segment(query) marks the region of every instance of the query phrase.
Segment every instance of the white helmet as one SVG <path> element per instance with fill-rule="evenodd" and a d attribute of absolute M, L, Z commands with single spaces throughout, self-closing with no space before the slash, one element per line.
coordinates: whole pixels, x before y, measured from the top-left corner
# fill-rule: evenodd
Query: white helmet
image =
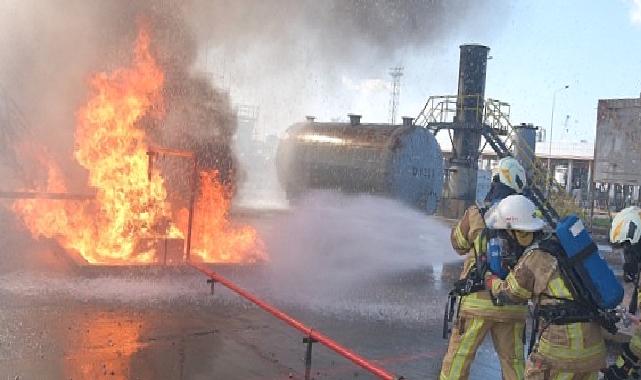
<path fill-rule="evenodd" d="M 610 232 L 610 242 L 614 244 L 620 244 L 627 241 L 635 245 L 641 238 L 641 209 L 635 206 L 631 206 L 620 211 L 613 219 Z"/>
<path fill-rule="evenodd" d="M 537 208 L 531 200 L 522 195 L 517 194 L 508 196 L 487 211 L 485 215 L 485 222 L 487 227 L 491 229 L 510 229 L 531 232 L 542 230 L 546 223 L 536 215 Z"/>
<path fill-rule="evenodd" d="M 499 177 L 500 182 L 516 191 L 517 193 L 521 193 L 525 187 L 527 183 L 525 170 L 521 164 L 514 157 L 505 157 L 499 161 L 497 167 L 495 168 L 495 172 Z"/>

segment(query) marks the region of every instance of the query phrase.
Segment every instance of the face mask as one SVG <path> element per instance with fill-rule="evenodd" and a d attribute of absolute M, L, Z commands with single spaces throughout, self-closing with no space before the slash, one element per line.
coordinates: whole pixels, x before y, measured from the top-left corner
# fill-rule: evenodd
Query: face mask
<path fill-rule="evenodd" d="M 504 240 L 504 247 L 507 254 L 506 259 L 510 264 L 511 266 L 516 264 L 516 263 L 523 253 L 526 247 L 532 243 L 534 238 L 533 233 L 511 230 L 501 230 L 498 236 Z"/>
<path fill-rule="evenodd" d="M 513 230 L 513 235 L 520 246 L 525 247 L 531 245 L 534 239 L 534 234 L 531 232 Z"/>
<path fill-rule="evenodd" d="M 497 230 L 490 240 L 488 248 L 490 269 L 494 274 L 504 279 L 510 269 L 514 267 L 524 250 L 525 246 L 529 245 L 533 240 L 533 233 L 520 234 L 518 238 L 515 231 Z M 524 242 L 529 242 L 528 244 L 522 245 L 519 239 Z"/>

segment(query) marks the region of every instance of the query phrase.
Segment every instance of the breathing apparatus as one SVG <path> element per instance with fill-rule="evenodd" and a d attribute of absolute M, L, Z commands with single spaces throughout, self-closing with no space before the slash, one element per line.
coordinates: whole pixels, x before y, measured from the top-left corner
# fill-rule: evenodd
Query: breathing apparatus
<path fill-rule="evenodd" d="M 534 241 L 534 234 L 543 229 L 544 222 L 534 215 L 536 208 L 530 200 L 521 195 L 510 195 L 489 210 L 485 215 L 485 223 L 492 235 L 489 242 L 488 255 L 489 265 L 491 272 L 502 279 L 506 277 L 508 272 L 517 262 L 526 247 Z"/>
<path fill-rule="evenodd" d="M 488 250 L 487 254 L 489 270 L 495 275 L 502 279 L 505 279 L 510 270 L 514 267 L 523 253 L 526 247 L 530 245 L 534 240 L 534 232 L 527 232 L 511 230 L 490 230 L 490 237 L 488 241 Z"/>

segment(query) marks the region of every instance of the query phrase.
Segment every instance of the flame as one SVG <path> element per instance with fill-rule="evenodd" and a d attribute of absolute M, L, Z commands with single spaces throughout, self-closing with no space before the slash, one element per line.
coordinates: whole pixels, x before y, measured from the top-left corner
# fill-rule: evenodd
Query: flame
<path fill-rule="evenodd" d="M 65 249 L 77 252 L 90 263 L 115 264 L 149 263 L 154 261 L 155 251 L 151 248 L 140 252 L 140 239 L 165 237 L 182 238 L 186 235 L 185 211 L 181 210 L 172 216 L 172 208 L 167 199 L 167 192 L 163 177 L 159 175 L 148 176 L 148 144 L 145 130 L 140 126 L 141 120 L 161 119 L 164 115 L 162 93 L 164 74 L 150 53 L 150 35 L 141 27 L 136 42 L 132 64 L 128 67 L 96 74 L 90 79 L 91 97 L 76 113 L 75 160 L 87 170 L 89 186 L 96 189 L 96 201 L 72 202 L 41 200 L 16 200 L 12 209 L 19 215 L 34 237 L 55 238 Z M 204 183 L 196 203 L 197 210 L 192 239 L 195 254 L 205 261 L 244 262 L 265 258 L 256 231 L 249 227 L 232 228 L 226 218 L 229 205 L 225 192 L 216 175 L 211 173 L 202 176 Z M 54 162 L 47 160 L 49 179 L 46 191 L 61 192 L 66 190 L 63 178 Z M 179 222 L 181 230 L 172 221 L 174 216 Z"/>
<path fill-rule="evenodd" d="M 202 171 L 200 175 L 200 187 L 198 197 L 195 203 L 192 235 L 191 258 L 207 262 L 244 263 L 251 263 L 266 260 L 262 242 L 258 237 L 255 229 L 248 226 L 232 226 L 227 216 L 231 201 L 225 196 L 227 192 L 219 180 L 218 171 Z M 188 209 L 181 209 L 178 214 L 178 224 L 183 234 L 187 235 Z"/>
<path fill-rule="evenodd" d="M 83 228 L 81 215 L 84 211 L 85 204 L 81 203 L 69 203 L 64 208 L 44 200 L 22 199 L 14 202 L 13 206 L 13 210 L 19 214 L 24 222 L 30 229 L 34 237 L 39 237 L 54 238 L 67 248 L 74 248 L 73 242 L 77 240 L 79 236 L 68 236 L 77 234 Z M 60 170 L 54 161 L 46 161 L 48 176 L 45 191 L 50 192 L 66 192 L 66 186 Z M 43 159 L 44 153 L 37 158 Z"/>

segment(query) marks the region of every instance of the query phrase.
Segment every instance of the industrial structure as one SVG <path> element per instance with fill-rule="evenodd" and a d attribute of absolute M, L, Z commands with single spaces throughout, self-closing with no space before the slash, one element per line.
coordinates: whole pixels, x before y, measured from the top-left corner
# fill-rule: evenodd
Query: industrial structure
<path fill-rule="evenodd" d="M 240 151 L 248 151 L 256 139 L 256 132 L 257 121 L 259 117 L 259 107 L 254 105 L 239 104 L 235 106 L 236 110 L 237 123 L 238 127 L 235 136 L 236 143 Z"/>
<path fill-rule="evenodd" d="M 593 151 L 594 145 L 586 141 L 578 142 L 559 141 L 554 143 L 551 155 L 546 144 L 539 144 L 535 142 L 532 150 L 535 154 L 536 162 L 540 164 L 541 170 L 547 171 L 548 156 L 552 167 L 552 179 L 569 194 L 576 194 L 579 190 L 582 201 L 587 201 L 588 185 L 594 160 Z M 491 170 L 498 161 L 497 154 L 491 149 L 487 148 L 480 151 L 479 162 L 479 168 L 487 170 Z M 519 145 L 518 132 L 522 125 L 514 126 L 515 133 L 513 146 L 515 155 L 531 173 L 530 163 L 535 161 L 527 158 L 532 156 L 528 148 L 524 157 L 517 147 Z M 451 147 L 442 147 L 444 158 L 447 162 L 452 156 Z M 530 127 L 531 124 L 524 124 Z"/>
<path fill-rule="evenodd" d="M 596 144 L 595 145 L 595 156 L 596 162 L 594 179 L 599 182 L 641 185 L 641 172 L 639 168 L 641 161 L 641 98 L 633 99 L 601 99 L 598 103 Z"/>
<path fill-rule="evenodd" d="M 619 209 L 628 205 L 641 203 L 641 171 L 638 167 L 641 163 L 641 95 L 640 98 L 616 99 L 602 99 L 598 101 L 596 133 L 596 139 L 594 149 L 594 157 L 593 174 L 590 181 L 590 198 L 601 202 L 604 198 L 607 208 L 614 202 L 614 209 Z"/>
<path fill-rule="evenodd" d="M 456 218 L 462 215 L 465 209 L 477 200 L 477 175 L 485 147 L 489 143 L 494 150 L 497 144 L 505 144 L 532 172 L 537 128 L 527 123 L 514 128 L 509 122 L 509 104 L 493 99 L 485 99 L 486 68 L 489 48 L 482 45 L 461 45 L 458 90 L 458 95 L 430 97 L 416 119 L 404 118 L 402 125 L 376 124 L 361 124 L 359 115 L 350 115 L 350 123 L 322 123 L 309 116 L 306 122 L 293 124 L 280 144 L 277 159 L 279 179 L 290 200 L 309 189 L 336 189 L 346 192 L 362 192 L 390 196 L 430 213 L 437 211 L 445 217 Z M 452 148 L 444 160 L 438 143 L 434 135 L 443 130 L 449 134 Z"/>
<path fill-rule="evenodd" d="M 382 195 L 403 201 L 428 213 L 432 213 L 436 210 L 443 184 L 443 162 L 440 147 L 432 133 L 426 129 L 413 126 L 411 118 L 404 118 L 402 125 L 376 124 L 362 124 L 360 115 L 350 115 L 350 123 L 328 123 L 316 122 L 311 116 L 304 122 L 291 125 L 279 146 L 276 162 L 279 179 L 290 200 L 295 199 L 308 189 L 335 189 L 350 193 L 366 193 Z"/>
<path fill-rule="evenodd" d="M 509 121 L 509 104 L 491 99 L 485 99 L 485 87 L 487 63 L 489 47 L 481 45 L 472 44 L 460 46 L 460 54 L 458 94 L 449 96 L 434 96 L 429 98 L 414 124 L 437 133 L 445 129 L 449 135 L 452 146 L 451 154 L 446 162 L 446 184 L 439 210 L 444 217 L 457 218 L 463 214 L 464 210 L 477 200 L 477 174 L 479 166 L 479 159 L 483 150 L 481 146 L 482 137 L 494 148 L 495 142 L 501 139 L 508 141 L 507 136 L 514 132 Z M 511 141 L 507 146 L 512 147 Z"/>
<path fill-rule="evenodd" d="M 403 67 L 399 66 L 397 67 L 391 68 L 389 73 L 392 78 L 391 92 L 390 105 L 390 124 L 396 124 L 396 119 L 399 105 L 400 93 L 400 79 L 403 74 Z"/>
<path fill-rule="evenodd" d="M 481 137 L 480 130 L 483 119 L 484 100 L 487 62 L 489 48 L 481 45 L 463 45 L 460 50 L 459 79 L 458 88 L 457 111 L 453 124 L 447 127 L 453 128 L 453 156 L 450 162 L 450 175 L 445 192 L 443 208 L 443 215 L 457 217 L 476 200 L 476 192 L 479 148 Z"/>

